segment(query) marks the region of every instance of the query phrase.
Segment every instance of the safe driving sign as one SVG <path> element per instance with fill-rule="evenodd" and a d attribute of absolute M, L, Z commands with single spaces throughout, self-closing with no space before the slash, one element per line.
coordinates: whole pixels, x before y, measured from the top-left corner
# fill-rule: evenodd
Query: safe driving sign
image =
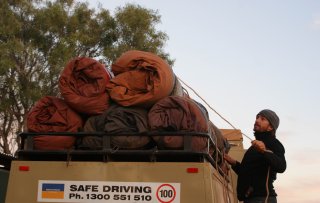
<path fill-rule="evenodd" d="M 37 201 L 40 202 L 87 202 L 93 203 L 97 202 L 124 203 L 180 203 L 180 183 L 166 183 L 144 182 L 121 182 L 99 181 L 80 181 L 46 180 L 39 180 L 38 185 L 38 192 Z"/>

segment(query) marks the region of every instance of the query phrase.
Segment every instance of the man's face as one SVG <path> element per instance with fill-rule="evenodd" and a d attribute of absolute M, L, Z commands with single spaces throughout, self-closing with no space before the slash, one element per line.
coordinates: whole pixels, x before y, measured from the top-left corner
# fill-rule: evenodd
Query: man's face
<path fill-rule="evenodd" d="M 270 124 L 268 120 L 263 116 L 261 115 L 257 115 L 254 125 L 254 129 L 252 129 L 256 132 L 264 132 L 273 130 L 273 128 Z"/>

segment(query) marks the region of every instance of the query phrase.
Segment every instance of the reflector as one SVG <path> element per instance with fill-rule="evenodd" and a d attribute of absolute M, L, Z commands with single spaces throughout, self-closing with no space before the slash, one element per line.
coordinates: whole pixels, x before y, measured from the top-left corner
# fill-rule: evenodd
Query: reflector
<path fill-rule="evenodd" d="M 19 171 L 29 171 L 29 166 L 19 166 Z"/>
<path fill-rule="evenodd" d="M 198 173 L 198 168 L 187 168 L 187 173 Z"/>

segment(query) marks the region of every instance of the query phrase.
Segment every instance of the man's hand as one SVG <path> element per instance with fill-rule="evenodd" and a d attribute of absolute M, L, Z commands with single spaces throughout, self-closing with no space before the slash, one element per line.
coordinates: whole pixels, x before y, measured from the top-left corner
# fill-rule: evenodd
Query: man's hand
<path fill-rule="evenodd" d="M 225 160 L 231 165 L 236 165 L 236 160 L 235 160 L 227 154 L 224 154 L 224 160 Z"/>
<path fill-rule="evenodd" d="M 259 152 L 264 153 L 266 151 L 266 147 L 264 143 L 264 142 L 257 140 L 253 140 L 251 143 L 254 148 Z"/>

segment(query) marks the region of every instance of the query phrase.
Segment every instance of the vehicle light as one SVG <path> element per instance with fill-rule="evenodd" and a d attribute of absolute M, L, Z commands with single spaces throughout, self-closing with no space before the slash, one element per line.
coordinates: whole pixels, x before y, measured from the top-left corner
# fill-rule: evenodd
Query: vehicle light
<path fill-rule="evenodd" d="M 198 173 L 198 168 L 187 168 L 187 173 Z"/>
<path fill-rule="evenodd" d="M 19 166 L 19 171 L 29 171 L 29 166 Z"/>

